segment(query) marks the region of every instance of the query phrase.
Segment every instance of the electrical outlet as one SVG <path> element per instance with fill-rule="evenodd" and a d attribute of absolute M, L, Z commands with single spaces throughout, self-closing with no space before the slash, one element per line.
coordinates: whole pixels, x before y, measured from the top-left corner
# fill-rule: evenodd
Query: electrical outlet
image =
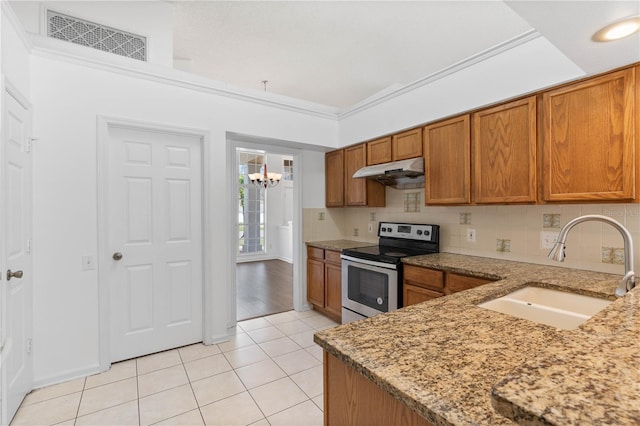
<path fill-rule="evenodd" d="M 466 238 L 467 242 L 470 242 L 475 243 L 476 241 L 476 230 L 472 228 L 467 228 L 466 231 Z"/>
<path fill-rule="evenodd" d="M 374 232 L 374 224 L 371 222 L 369 222 L 368 225 L 368 232 L 370 233 Z"/>
<path fill-rule="evenodd" d="M 96 269 L 95 260 L 94 256 L 89 255 L 86 255 L 82 256 L 82 270 L 92 270 Z"/>
<path fill-rule="evenodd" d="M 353 228 L 353 236 L 355 237 L 359 236 L 359 229 L 357 228 Z"/>
<path fill-rule="evenodd" d="M 546 231 L 541 231 L 540 234 L 540 248 L 543 249 L 552 249 L 557 240 L 559 233 L 560 232 Z"/>

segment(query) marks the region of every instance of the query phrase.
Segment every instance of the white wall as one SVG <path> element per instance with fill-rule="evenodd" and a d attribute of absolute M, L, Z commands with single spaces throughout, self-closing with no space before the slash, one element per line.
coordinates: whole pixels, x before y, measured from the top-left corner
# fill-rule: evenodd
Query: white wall
<path fill-rule="evenodd" d="M 414 90 L 386 101 L 380 104 L 346 116 L 340 120 L 339 139 L 341 147 L 395 132 L 510 98 L 585 75 L 583 71 L 570 61 L 557 49 L 542 37 L 538 37 L 507 51 L 481 62 L 474 64 Z"/>
<path fill-rule="evenodd" d="M 302 171 L 303 173 L 302 208 L 325 208 L 325 179 L 324 156 L 324 152 L 310 151 L 307 150 L 302 152 L 302 160 L 303 164 Z"/>
<path fill-rule="evenodd" d="M 28 99 L 30 99 L 31 91 L 30 74 L 31 58 L 27 48 L 25 45 L 26 35 L 20 27 L 16 28 L 13 23 L 18 24 L 15 16 L 10 8 L 3 6 L 2 9 L 1 35 L 0 33 L 1 43 L 0 50 L 2 53 L 2 63 L 1 70 L 7 82 L 14 86 L 20 93 Z"/>
<path fill-rule="evenodd" d="M 34 151 L 34 202 L 35 310 L 35 384 L 49 383 L 67 377 L 83 374 L 96 367 L 98 359 L 98 287 L 96 271 L 81 271 L 81 255 L 97 255 L 96 166 L 96 116 L 101 115 L 123 117 L 136 120 L 203 129 L 209 132 L 212 148 L 210 163 L 214 171 L 212 219 L 222 229 L 229 227 L 228 209 L 220 207 L 219 203 L 229 199 L 227 137 L 227 131 L 316 145 L 335 142 L 337 121 L 213 95 L 38 56 L 32 58 L 32 96 L 35 106 L 34 133 L 39 139 Z M 231 262 L 229 254 L 230 234 L 222 231 L 215 243 L 212 265 L 216 278 L 214 285 L 214 334 L 226 333 L 228 279 Z"/>
<path fill-rule="evenodd" d="M 172 7 L 169 2 L 159 1 L 120 2 L 116 1 L 48 1 L 44 2 L 30 1 L 10 1 L 11 5 L 26 31 L 30 33 L 43 35 L 41 30 L 46 23 L 46 16 L 43 11 L 45 8 L 100 24 L 123 30 L 135 34 L 147 37 L 148 45 L 148 63 L 172 67 L 173 63 Z"/>

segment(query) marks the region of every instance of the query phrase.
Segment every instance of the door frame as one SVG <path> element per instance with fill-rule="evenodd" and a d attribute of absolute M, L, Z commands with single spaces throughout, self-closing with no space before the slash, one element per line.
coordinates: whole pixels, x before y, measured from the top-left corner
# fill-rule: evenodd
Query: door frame
<path fill-rule="evenodd" d="M 237 322 L 237 276 L 236 272 L 237 252 L 237 234 L 230 230 L 235 230 L 237 225 L 237 196 L 235 183 L 237 171 L 235 166 L 236 162 L 236 148 L 245 148 L 265 151 L 266 155 L 270 154 L 293 156 L 294 185 L 293 190 L 294 198 L 293 202 L 292 251 L 293 273 L 293 308 L 297 311 L 303 311 L 311 309 L 311 305 L 307 302 L 306 291 L 306 282 L 301 278 L 306 276 L 306 269 L 302 262 L 305 258 L 302 252 L 304 248 L 302 229 L 302 195 L 303 179 L 302 175 L 303 163 L 302 149 L 288 147 L 284 144 L 292 144 L 285 141 L 235 134 L 227 134 L 228 158 L 226 163 L 234 165 L 228 168 L 228 182 L 234 182 L 234 186 L 228 190 L 229 220 L 229 250 L 231 260 L 229 274 L 230 283 L 229 288 L 229 293 L 227 326 L 228 330 L 233 330 Z"/>
<path fill-rule="evenodd" d="M 110 116 L 98 115 L 97 120 L 97 197 L 98 215 L 97 219 L 98 233 L 98 263 L 99 331 L 99 371 L 107 371 L 111 365 L 110 356 L 110 309 L 108 265 L 110 261 L 110 250 L 108 243 L 107 187 L 108 183 L 108 140 L 110 127 L 116 127 L 141 131 L 147 131 L 199 137 L 201 146 L 202 178 L 202 230 L 203 234 L 202 245 L 202 296 L 203 300 L 202 313 L 202 336 L 204 345 L 213 344 L 213 318 L 212 314 L 213 306 L 213 274 L 211 262 L 206 261 L 212 257 L 213 238 L 211 218 L 211 195 L 212 191 L 211 176 L 211 141 L 209 131 L 201 129 L 170 125 Z"/>

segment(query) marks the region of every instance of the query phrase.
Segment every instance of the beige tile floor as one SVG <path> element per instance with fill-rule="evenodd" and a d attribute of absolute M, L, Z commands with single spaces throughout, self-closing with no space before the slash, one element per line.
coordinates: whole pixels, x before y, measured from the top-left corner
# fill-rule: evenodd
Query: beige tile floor
<path fill-rule="evenodd" d="M 300 312 L 290 311 L 238 323 L 237 334 L 230 341 L 210 346 L 196 344 L 114 364 L 107 372 L 35 390 L 26 396 L 11 425 L 281 425 L 323 425 L 322 350 L 312 341 L 315 331 L 333 327 L 336 323 L 314 311 Z"/>

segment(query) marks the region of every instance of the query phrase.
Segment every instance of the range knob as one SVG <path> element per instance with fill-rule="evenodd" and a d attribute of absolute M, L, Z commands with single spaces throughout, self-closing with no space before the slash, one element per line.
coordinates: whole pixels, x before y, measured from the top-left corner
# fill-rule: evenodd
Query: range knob
<path fill-rule="evenodd" d="M 417 235 L 422 235 L 423 231 L 419 229 L 417 231 Z"/>
<path fill-rule="evenodd" d="M 425 232 L 424 230 L 424 235 L 427 236 L 431 235 L 430 234 L 430 231 L 426 230 Z"/>

